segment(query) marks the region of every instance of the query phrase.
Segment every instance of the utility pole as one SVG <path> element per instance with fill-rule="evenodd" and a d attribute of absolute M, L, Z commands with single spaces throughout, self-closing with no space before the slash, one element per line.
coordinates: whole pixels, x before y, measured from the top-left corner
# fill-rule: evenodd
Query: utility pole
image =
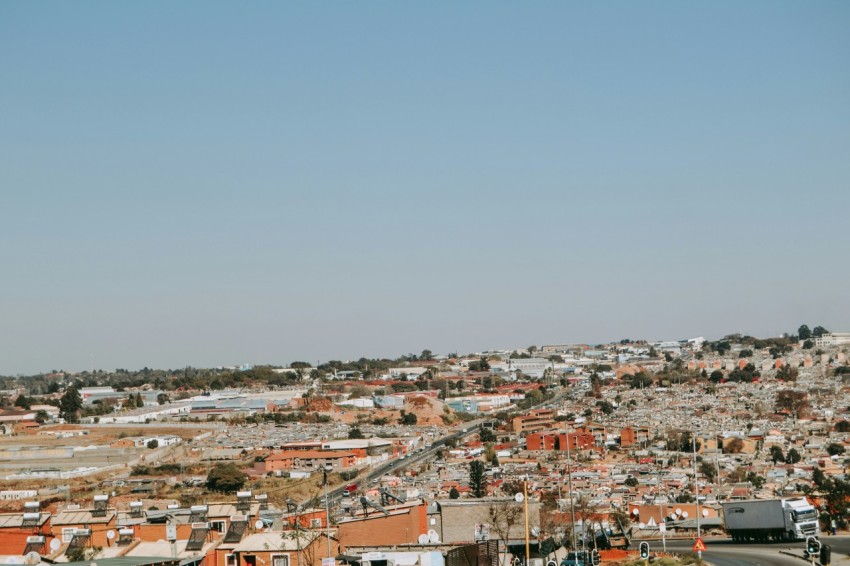
<path fill-rule="evenodd" d="M 573 544 L 573 549 L 577 554 L 578 550 L 577 545 L 574 501 L 571 477 L 571 460 L 569 436 L 566 427 L 566 420 L 564 428 L 565 432 L 565 440 L 567 456 L 567 464 L 568 486 L 570 501 L 571 516 L 572 524 L 571 529 Z"/>
<path fill-rule="evenodd" d="M 523 487 L 524 503 L 525 525 L 525 550 L 526 558 L 525 565 L 529 566 L 530 562 L 530 550 L 529 527 L 528 502 L 528 494 L 527 489 L 528 477 L 526 476 Z"/>
<path fill-rule="evenodd" d="M 696 517 L 697 539 L 701 538 L 700 521 L 699 495 L 697 461 L 696 438 L 695 433 L 692 433 L 693 460 L 694 478 L 694 490 L 696 506 Z M 702 555 L 701 551 L 697 551 L 698 557 L 702 561 Z"/>

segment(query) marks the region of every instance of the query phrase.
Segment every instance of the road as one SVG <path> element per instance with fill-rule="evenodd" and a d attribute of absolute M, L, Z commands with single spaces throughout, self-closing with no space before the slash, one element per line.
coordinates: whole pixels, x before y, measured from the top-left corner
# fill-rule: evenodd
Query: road
<path fill-rule="evenodd" d="M 707 549 L 702 555 L 704 560 L 716 566 L 748 565 L 753 566 L 804 566 L 803 553 L 805 546 L 804 542 L 765 544 L 744 544 L 734 543 L 728 539 L 705 539 Z M 847 555 L 850 550 L 850 536 L 821 537 L 822 544 L 829 544 L 832 550 L 832 565 L 850 564 Z M 667 540 L 667 551 L 680 552 L 691 552 L 693 540 Z M 661 541 L 650 541 L 651 551 L 656 552 L 661 550 L 662 545 Z"/>
<path fill-rule="evenodd" d="M 492 420 L 489 416 L 456 425 L 455 432 L 434 440 L 430 447 L 421 452 L 414 452 L 408 455 L 403 459 L 397 458 L 380 465 L 355 479 L 329 491 L 328 494 L 330 506 L 334 506 L 342 499 L 345 485 L 355 483 L 359 484 L 360 489 L 372 485 L 373 481 L 388 473 L 397 471 L 419 463 L 434 456 L 437 450 L 445 446 L 450 439 L 455 439 L 459 441 L 478 432 L 481 424 Z M 551 398 L 522 411 L 521 415 L 540 408 L 553 408 L 572 393 L 570 390 L 562 389 Z"/>

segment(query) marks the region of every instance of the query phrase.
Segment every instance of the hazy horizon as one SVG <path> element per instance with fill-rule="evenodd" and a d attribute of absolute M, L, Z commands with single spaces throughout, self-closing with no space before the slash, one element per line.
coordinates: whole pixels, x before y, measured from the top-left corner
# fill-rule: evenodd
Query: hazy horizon
<path fill-rule="evenodd" d="M 4 120 L 0 121 L 0 255 L 4 268 L 0 298 L 0 374 L 30 374 L 56 369 L 167 368 L 395 356 L 424 349 L 445 353 L 566 342 L 600 343 L 623 338 L 676 339 L 741 332 L 762 337 L 796 330 L 801 323 L 850 332 L 850 306 L 847 221 L 850 197 L 850 4 L 845 2 L 579 3 L 230 3 L 210 1 L 122 3 L 15 2 L 0 4 Z"/>

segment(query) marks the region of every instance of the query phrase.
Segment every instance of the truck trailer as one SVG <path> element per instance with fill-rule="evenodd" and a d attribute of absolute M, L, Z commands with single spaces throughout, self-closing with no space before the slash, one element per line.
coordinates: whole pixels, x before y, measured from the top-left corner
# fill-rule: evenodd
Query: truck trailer
<path fill-rule="evenodd" d="M 722 502 L 724 526 L 728 534 L 737 542 L 793 541 L 798 540 L 805 540 L 807 536 L 820 536 L 820 530 L 817 509 L 803 497 L 778 499 Z"/>

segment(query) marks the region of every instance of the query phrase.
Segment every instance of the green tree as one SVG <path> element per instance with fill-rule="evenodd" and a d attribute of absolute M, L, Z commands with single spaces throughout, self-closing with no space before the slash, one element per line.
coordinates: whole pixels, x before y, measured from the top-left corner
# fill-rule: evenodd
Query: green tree
<path fill-rule="evenodd" d="M 802 458 L 798 451 L 794 448 L 788 449 L 785 459 L 786 463 L 793 464 L 800 462 Z"/>
<path fill-rule="evenodd" d="M 490 429 L 486 429 L 481 426 L 479 433 L 479 439 L 484 443 L 488 443 L 495 442 L 497 436 Z"/>
<path fill-rule="evenodd" d="M 151 440 L 147 442 L 147 448 L 151 449 L 155 449 L 159 447 L 159 443 L 157 439 L 151 439 Z"/>
<path fill-rule="evenodd" d="M 837 432 L 841 432 L 843 433 L 850 432 L 850 422 L 846 421 L 847 420 L 843 420 L 837 422 L 834 426 L 834 430 Z"/>
<path fill-rule="evenodd" d="M 754 489 L 761 489 L 766 479 L 751 471 L 747 473 L 746 480 L 753 485 Z"/>
<path fill-rule="evenodd" d="M 829 331 L 823 327 L 821 326 L 816 326 L 812 331 L 812 336 L 816 338 L 821 337 L 824 335 L 829 333 Z"/>
<path fill-rule="evenodd" d="M 207 479 L 206 487 L 211 491 L 215 491 L 227 493 L 232 493 L 237 491 L 243 487 L 247 481 L 247 476 L 240 470 L 236 464 L 230 463 L 217 464 L 211 469 Z"/>
<path fill-rule="evenodd" d="M 354 426 L 349 429 L 348 436 L 349 439 L 361 439 L 365 438 L 364 434 L 362 432 L 358 427 Z"/>
<path fill-rule="evenodd" d="M 83 406 L 82 399 L 76 385 L 73 385 L 68 388 L 60 399 L 60 417 L 69 423 L 74 423 L 78 422 L 79 414 Z"/>
<path fill-rule="evenodd" d="M 165 393 L 159 393 L 157 396 L 157 402 L 161 405 L 167 404 L 170 400 L 168 395 Z"/>
<path fill-rule="evenodd" d="M 713 383 L 719 383 L 723 380 L 724 376 L 723 372 L 719 370 L 713 370 L 709 376 L 709 380 Z"/>
<path fill-rule="evenodd" d="M 416 414 L 403 412 L 401 419 L 401 424 L 406 425 L 417 425 L 417 418 Z"/>
<path fill-rule="evenodd" d="M 781 447 L 775 445 L 770 447 L 769 451 L 771 460 L 775 464 L 779 462 L 785 462 L 786 458 Z"/>
<path fill-rule="evenodd" d="M 639 480 L 633 476 L 629 476 L 624 482 L 625 485 L 629 487 L 637 487 L 639 484 Z"/>
<path fill-rule="evenodd" d="M 452 487 L 449 493 L 449 498 L 452 499 L 458 499 L 460 498 L 460 494 L 458 490 L 454 487 Z"/>
<path fill-rule="evenodd" d="M 709 483 L 713 483 L 716 476 L 716 468 L 711 462 L 703 461 L 699 467 L 699 472 L 706 478 Z"/>
<path fill-rule="evenodd" d="M 486 491 L 485 468 L 484 463 L 479 460 L 473 460 L 469 466 L 469 482 L 470 488 L 474 497 L 479 498 L 483 497 Z"/>
<path fill-rule="evenodd" d="M 798 335 L 799 339 L 804 341 L 809 339 L 812 337 L 812 333 L 807 325 L 804 324 L 799 327 L 798 331 Z"/>
<path fill-rule="evenodd" d="M 827 453 L 831 456 L 839 455 L 844 453 L 845 449 L 843 445 L 838 443 L 830 443 L 826 448 Z"/>

